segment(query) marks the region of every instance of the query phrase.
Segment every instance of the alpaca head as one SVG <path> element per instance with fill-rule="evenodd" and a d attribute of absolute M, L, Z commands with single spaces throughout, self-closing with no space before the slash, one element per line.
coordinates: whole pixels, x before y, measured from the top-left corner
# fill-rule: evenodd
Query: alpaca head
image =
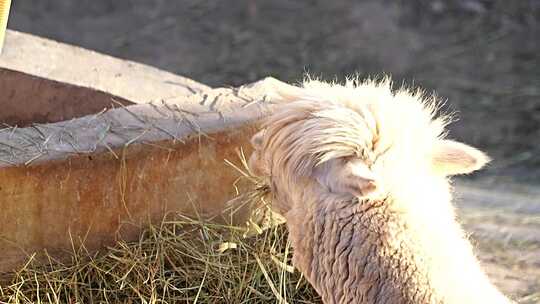
<path fill-rule="evenodd" d="M 397 187 L 421 187 L 420 181 L 426 178 L 445 180 L 448 175 L 466 174 L 481 168 L 488 160 L 487 156 L 475 148 L 445 138 L 446 117 L 436 115 L 436 105 L 433 98 L 428 100 L 419 92 L 413 93 L 406 90 L 391 92 L 389 81 L 377 82 L 369 81 L 358 84 L 351 82 L 344 85 L 329 84 L 316 81 L 307 81 L 303 87 L 275 86 L 276 98 L 283 102 L 279 109 L 264 123 L 263 129 L 252 138 L 253 152 L 248 165 L 254 174 L 267 177 L 280 189 L 291 189 L 307 180 L 333 194 L 364 198 L 372 196 L 385 195 Z"/>

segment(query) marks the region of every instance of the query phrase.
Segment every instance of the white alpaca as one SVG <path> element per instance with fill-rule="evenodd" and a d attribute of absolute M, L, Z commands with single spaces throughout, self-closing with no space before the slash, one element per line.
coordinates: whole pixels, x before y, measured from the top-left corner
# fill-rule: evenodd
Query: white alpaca
<path fill-rule="evenodd" d="M 484 166 L 488 159 L 483 153 L 469 146 L 445 138 L 446 117 L 436 117 L 434 101 L 425 99 L 420 92 L 414 93 L 404 90 L 392 93 L 389 81 L 378 82 L 369 81 L 356 85 L 352 81 L 343 86 L 308 80 L 302 88 L 275 84 L 276 98 L 286 102 L 265 122 L 262 130 L 251 140 L 255 150 L 248 165 L 255 174 L 267 177 L 273 193 L 275 207 L 286 219 L 294 251 L 293 262 L 327 303 L 510 303 L 489 281 L 474 255 L 470 244 L 455 219 L 448 176 L 469 173 Z"/>

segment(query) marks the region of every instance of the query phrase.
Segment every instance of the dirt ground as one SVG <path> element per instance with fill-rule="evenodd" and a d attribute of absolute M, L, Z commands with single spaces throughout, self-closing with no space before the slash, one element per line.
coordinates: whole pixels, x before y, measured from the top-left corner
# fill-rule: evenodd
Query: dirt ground
<path fill-rule="evenodd" d="M 506 293 L 523 303 L 540 303 L 540 199 L 540 189 L 531 187 L 515 186 L 508 187 L 504 190 L 495 191 L 490 187 L 474 183 L 459 181 L 456 188 L 458 217 L 476 248 L 477 254 L 492 280 Z"/>
<path fill-rule="evenodd" d="M 397 85 L 421 86 L 447 100 L 447 110 L 456 111 L 461 119 L 451 127 L 451 136 L 486 150 L 495 159 L 486 171 L 459 182 L 458 192 L 461 196 L 460 217 L 478 246 L 480 257 L 502 289 L 527 303 L 540 303 L 540 28 L 540 2 L 533 0 L 510 1 L 502 0 L 472 0 L 444 1 L 440 0 L 388 1 L 371 0 L 355 1 L 338 0 L 268 1 L 244 0 L 237 1 L 201 0 L 166 1 L 162 0 L 56 0 L 44 1 L 18 0 L 13 3 L 8 27 L 159 67 L 213 86 L 231 86 L 253 81 L 269 76 L 292 82 L 300 81 L 305 72 L 327 79 L 343 79 L 345 75 L 357 74 L 361 77 L 391 74 Z"/>

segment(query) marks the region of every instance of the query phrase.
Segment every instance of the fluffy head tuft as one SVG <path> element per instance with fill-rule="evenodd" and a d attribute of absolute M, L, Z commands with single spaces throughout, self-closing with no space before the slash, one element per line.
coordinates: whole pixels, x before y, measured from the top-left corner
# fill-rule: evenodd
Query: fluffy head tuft
<path fill-rule="evenodd" d="M 328 83 L 309 79 L 300 87 L 275 87 L 275 97 L 283 101 L 282 105 L 265 123 L 261 132 L 255 136 L 255 152 L 250 163 L 265 175 L 274 176 L 276 172 L 288 177 L 291 184 L 303 177 L 314 177 L 331 191 L 346 192 L 355 195 L 366 192 L 364 186 L 369 185 L 370 193 L 374 183 L 380 188 L 390 189 L 397 184 L 401 186 L 418 175 L 436 175 L 442 177 L 453 174 L 468 173 L 481 167 L 489 160 L 483 153 L 469 146 L 444 139 L 446 135 L 445 127 L 449 121 L 449 116 L 437 116 L 439 102 L 433 97 L 426 97 L 422 92 L 403 89 L 392 92 L 390 79 L 386 78 L 381 81 L 369 80 L 361 82 L 357 79 L 350 79 L 343 85 Z M 361 185 L 354 189 L 354 185 Z"/>

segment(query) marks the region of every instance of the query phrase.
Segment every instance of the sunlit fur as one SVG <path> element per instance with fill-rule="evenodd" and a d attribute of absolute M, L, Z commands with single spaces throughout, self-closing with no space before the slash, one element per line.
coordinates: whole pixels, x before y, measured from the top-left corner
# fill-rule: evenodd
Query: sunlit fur
<path fill-rule="evenodd" d="M 322 296 L 326 303 L 510 303 L 493 285 L 481 269 L 469 243 L 455 218 L 448 175 L 476 171 L 489 160 L 485 155 L 472 147 L 444 140 L 448 117 L 436 116 L 437 104 L 434 98 L 426 98 L 422 93 L 405 90 L 392 91 L 389 80 L 360 82 L 352 80 L 343 85 L 307 80 L 301 88 L 276 88 L 275 98 L 284 102 L 265 123 L 262 131 L 252 139 L 255 150 L 250 160 L 250 166 L 255 173 L 266 176 L 275 196 L 275 208 L 285 216 L 295 251 L 293 261 Z M 365 180 L 373 181 L 374 187 L 363 194 Z M 448 143 L 458 148 L 447 158 Z M 353 187 L 361 188 L 359 192 L 351 191 Z"/>

